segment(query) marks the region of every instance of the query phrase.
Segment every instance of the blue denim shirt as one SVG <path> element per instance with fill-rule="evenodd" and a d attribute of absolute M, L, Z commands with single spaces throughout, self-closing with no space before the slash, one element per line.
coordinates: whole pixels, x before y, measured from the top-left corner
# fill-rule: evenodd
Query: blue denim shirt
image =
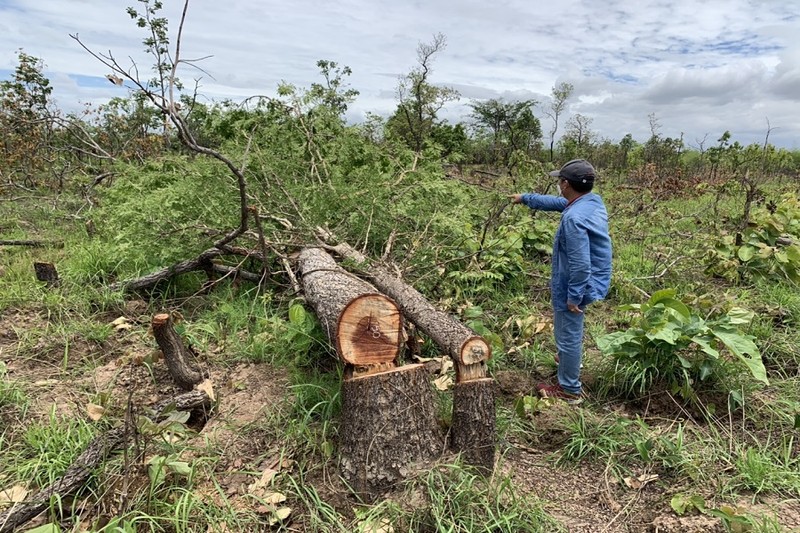
<path fill-rule="evenodd" d="M 612 262 L 612 246 L 608 228 L 608 215 L 602 199 L 597 194 L 587 193 L 577 198 L 568 207 L 566 198 L 554 196 L 529 193 L 522 195 L 522 203 L 532 209 L 562 212 L 561 220 L 554 240 L 551 281 L 551 297 L 554 311 L 566 311 L 568 302 L 583 307 L 606 296 L 610 286 Z"/>

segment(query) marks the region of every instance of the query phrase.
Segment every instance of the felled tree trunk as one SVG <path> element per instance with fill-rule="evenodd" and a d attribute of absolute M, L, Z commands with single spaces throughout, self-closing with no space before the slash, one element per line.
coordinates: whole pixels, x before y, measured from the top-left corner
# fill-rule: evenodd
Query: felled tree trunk
<path fill-rule="evenodd" d="M 393 299 L 397 304 L 405 317 L 411 321 L 445 352 L 452 357 L 456 367 L 457 382 L 486 378 L 486 363 L 491 355 L 491 348 L 485 340 L 453 317 L 436 309 L 422 294 L 396 277 L 379 265 L 370 264 L 365 256 L 345 243 L 330 247 L 341 256 L 359 263 L 366 271 L 364 275 L 382 292 Z"/>
<path fill-rule="evenodd" d="M 312 305 L 330 340 L 345 363 L 356 368 L 368 368 L 376 371 L 393 367 L 400 352 L 404 337 L 401 315 L 396 305 L 390 298 L 378 293 L 374 287 L 350 274 L 339 266 L 329 254 L 318 248 L 305 248 L 299 255 L 298 264 L 307 301 Z"/>
<path fill-rule="evenodd" d="M 344 380 L 342 391 L 342 419 L 340 431 L 340 473 L 356 493 L 366 496 L 376 496 L 389 489 L 416 469 L 439 457 L 444 447 L 444 436 L 436 420 L 435 397 L 425 365 L 414 364 L 375 374 Z"/>
<path fill-rule="evenodd" d="M 60 282 L 56 268 L 52 263 L 39 262 L 35 262 L 33 264 L 37 280 L 45 283 L 47 287 L 57 287 L 60 283 Z"/>
<path fill-rule="evenodd" d="M 417 290 L 406 284 L 379 265 L 369 265 L 365 256 L 345 243 L 330 247 L 344 257 L 360 264 L 366 271 L 365 275 L 383 292 L 395 300 L 405 316 L 453 359 L 456 369 L 457 382 L 454 391 L 451 441 L 450 446 L 455 451 L 461 453 L 465 462 L 487 472 L 493 471 L 495 448 L 495 427 L 496 415 L 494 399 L 494 380 L 487 377 L 486 363 L 491 355 L 491 348 L 487 342 L 453 317 L 439 311 Z"/>
<path fill-rule="evenodd" d="M 195 356 L 184 344 L 180 336 L 174 329 L 170 313 L 161 313 L 154 316 L 151 323 L 154 336 L 160 349 L 163 353 L 166 364 L 172 377 L 181 388 L 191 390 L 195 384 L 199 383 L 204 379 L 204 375 L 197 367 L 194 361 Z"/>

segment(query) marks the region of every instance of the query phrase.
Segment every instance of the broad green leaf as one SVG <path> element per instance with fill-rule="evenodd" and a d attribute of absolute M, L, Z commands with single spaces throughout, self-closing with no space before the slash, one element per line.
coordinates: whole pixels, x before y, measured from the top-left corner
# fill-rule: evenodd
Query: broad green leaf
<path fill-rule="evenodd" d="M 667 288 L 655 292 L 650 298 L 647 303 L 648 306 L 653 306 L 661 301 L 666 298 L 674 299 L 677 291 L 673 288 Z"/>
<path fill-rule="evenodd" d="M 187 476 L 191 474 L 192 470 L 190 466 L 187 462 L 179 461 L 172 461 L 168 463 L 169 468 L 174 472 L 180 475 Z"/>
<path fill-rule="evenodd" d="M 758 348 L 753 341 L 754 337 L 735 332 L 731 332 L 718 328 L 713 330 L 713 334 L 735 355 L 748 366 L 754 378 L 768 385 L 769 381 L 767 377 L 765 368 Z"/>
<path fill-rule="evenodd" d="M 793 244 L 793 245 L 786 247 L 784 251 L 788 259 L 793 263 L 800 263 L 800 246 Z"/>
<path fill-rule="evenodd" d="M 691 338 L 692 341 L 701 347 L 702 351 L 716 359 L 720 356 L 719 351 L 714 348 L 712 344 L 712 338 L 706 335 L 698 335 Z"/>
<path fill-rule="evenodd" d="M 660 327 L 651 330 L 646 333 L 646 337 L 651 340 L 661 340 L 668 343 L 668 344 L 675 345 L 677 341 L 681 338 L 682 334 L 680 325 L 672 322 L 668 322 Z"/>
<path fill-rule="evenodd" d="M 694 509 L 705 511 L 705 503 L 703 498 L 698 495 L 690 495 L 683 493 L 679 493 L 672 497 L 670 504 L 672 508 L 678 515 L 682 515 L 687 511 Z"/>
<path fill-rule="evenodd" d="M 737 253 L 737 255 L 741 261 L 745 263 L 749 261 L 755 256 L 756 248 L 751 246 L 745 245 L 740 247 Z"/>
<path fill-rule="evenodd" d="M 711 375 L 713 371 L 713 367 L 710 363 L 710 361 L 704 361 L 700 369 L 700 380 L 702 381 L 706 379 Z"/>
<path fill-rule="evenodd" d="M 299 325 L 303 324 L 305 320 L 306 314 L 305 308 L 300 304 L 293 304 L 289 310 L 289 322 L 295 325 Z"/>
<path fill-rule="evenodd" d="M 464 310 L 463 315 L 466 318 L 477 318 L 483 316 L 484 312 L 480 306 L 472 306 Z"/>
<path fill-rule="evenodd" d="M 691 369 L 693 366 L 692 362 L 688 360 L 684 357 L 680 355 L 677 355 L 682 367 L 687 369 Z"/>
<path fill-rule="evenodd" d="M 626 331 L 619 331 L 600 336 L 596 339 L 596 343 L 599 350 L 605 354 L 611 354 L 619 351 L 624 344 L 634 342 L 637 336 L 631 329 Z"/>
<path fill-rule="evenodd" d="M 743 325 L 750 324 L 755 314 L 751 311 L 740 307 L 733 307 L 728 311 L 727 316 L 731 324 Z"/>
<path fill-rule="evenodd" d="M 679 300 L 672 298 L 662 298 L 658 303 L 663 305 L 676 311 L 682 316 L 688 319 L 691 317 L 691 312 L 685 304 Z"/>

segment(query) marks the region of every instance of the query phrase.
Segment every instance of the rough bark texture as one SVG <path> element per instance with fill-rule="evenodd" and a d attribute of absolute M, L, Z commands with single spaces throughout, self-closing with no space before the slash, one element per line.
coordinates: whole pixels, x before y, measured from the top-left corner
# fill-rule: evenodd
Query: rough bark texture
<path fill-rule="evenodd" d="M 62 477 L 26 501 L 15 505 L 0 515 L 0 533 L 10 532 L 33 518 L 49 507 L 51 497 L 55 495 L 62 497 L 72 494 L 85 484 L 91 473 L 113 450 L 124 443 L 126 434 L 125 428 L 121 427 L 107 432 L 91 441 L 88 447 L 73 463 L 67 470 Z"/>
<path fill-rule="evenodd" d="M 46 286 L 51 287 L 59 286 L 60 282 L 56 268 L 52 263 L 34 262 L 33 267 L 34 265 L 35 274 L 38 281 L 45 282 Z"/>
<path fill-rule="evenodd" d="M 496 441 L 495 434 L 495 417 L 486 415 L 495 412 L 495 385 L 493 379 L 486 378 L 455 384 L 453 391 L 453 407 L 451 433 L 451 449 L 461 454 L 465 463 L 476 467 L 485 473 L 491 473 L 494 469 Z"/>
<path fill-rule="evenodd" d="M 189 390 L 204 379 L 203 373 L 198 369 L 194 362 L 195 356 L 184 344 L 179 334 L 175 331 L 170 313 L 162 313 L 154 316 L 152 320 L 152 330 L 159 347 L 163 352 L 165 361 L 171 375 L 177 384 L 184 389 Z"/>
<path fill-rule="evenodd" d="M 216 248 L 210 248 L 201 253 L 197 258 L 183 261 L 171 266 L 152 273 L 142 277 L 112 284 L 108 287 L 112 290 L 120 290 L 128 292 L 132 292 L 148 288 L 155 286 L 159 282 L 168 279 L 176 275 L 201 270 L 207 270 L 212 269 L 212 259 L 224 254 L 224 251 Z"/>
<path fill-rule="evenodd" d="M 443 450 L 444 436 L 436 420 L 436 399 L 430 383 L 430 376 L 424 365 L 405 365 L 386 372 L 345 380 L 342 387 L 343 413 L 340 432 L 340 473 L 356 493 L 367 496 L 378 496 L 405 478 L 417 468 L 438 458 Z"/>
<path fill-rule="evenodd" d="M 342 269 L 328 253 L 318 248 L 306 248 L 299 254 L 298 265 L 306 298 L 313 307 L 329 338 L 345 362 L 355 365 L 370 365 L 393 361 L 399 354 L 403 339 L 402 321 L 397 307 L 392 300 L 378 293 L 373 286 Z"/>
<path fill-rule="evenodd" d="M 57 494 L 60 499 L 73 494 L 87 482 L 95 468 L 102 464 L 115 449 L 125 446 L 129 438 L 124 427 L 118 427 L 104 433 L 93 439 L 86 448 L 59 479 L 25 501 L 17 504 L 0 515 L 0 533 L 10 532 L 26 523 L 44 511 L 49 507 L 51 498 Z M 212 402 L 206 393 L 201 391 L 193 391 L 161 402 L 155 407 L 157 419 L 161 418 L 161 413 L 168 405 L 175 404 L 178 410 L 210 409 Z"/>
<path fill-rule="evenodd" d="M 453 317 L 436 309 L 423 295 L 379 265 L 366 265 L 368 261 L 364 255 L 346 244 L 340 244 L 331 248 L 343 257 L 353 260 L 366 266 L 366 275 L 379 290 L 394 300 L 405 316 L 430 338 L 439 347 L 453 358 L 457 372 L 457 382 L 486 378 L 486 361 L 491 357 L 491 348 L 485 340 Z"/>

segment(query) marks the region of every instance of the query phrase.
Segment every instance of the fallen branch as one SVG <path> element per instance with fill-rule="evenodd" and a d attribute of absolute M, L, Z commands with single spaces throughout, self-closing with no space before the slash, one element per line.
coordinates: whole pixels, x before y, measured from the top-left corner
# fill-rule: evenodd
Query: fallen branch
<path fill-rule="evenodd" d="M 62 247 L 64 246 L 63 242 L 57 241 L 24 240 L 0 240 L 0 246 L 17 246 L 40 247 L 52 246 L 55 247 Z"/>
<path fill-rule="evenodd" d="M 8 510 L 0 514 L 0 533 L 9 533 L 37 516 L 48 508 L 53 497 L 61 499 L 74 493 L 85 484 L 94 470 L 115 450 L 126 445 L 130 437 L 129 428 L 122 426 L 106 432 L 93 439 L 87 447 L 69 467 L 60 478 L 26 501 L 15 505 Z M 162 417 L 161 413 L 170 405 L 175 405 L 178 410 L 186 410 L 211 407 L 212 401 L 204 391 L 192 391 L 158 403 L 155 409 L 157 419 Z"/>
<path fill-rule="evenodd" d="M 109 287 L 112 291 L 121 290 L 125 292 L 133 292 L 152 287 L 161 281 L 169 279 L 175 275 L 201 270 L 207 271 L 214 268 L 210 259 L 223 255 L 224 251 L 217 248 L 210 248 L 201 253 L 199 256 L 193 259 L 183 261 L 171 266 L 133 280 L 129 280 L 112 284 Z"/>

